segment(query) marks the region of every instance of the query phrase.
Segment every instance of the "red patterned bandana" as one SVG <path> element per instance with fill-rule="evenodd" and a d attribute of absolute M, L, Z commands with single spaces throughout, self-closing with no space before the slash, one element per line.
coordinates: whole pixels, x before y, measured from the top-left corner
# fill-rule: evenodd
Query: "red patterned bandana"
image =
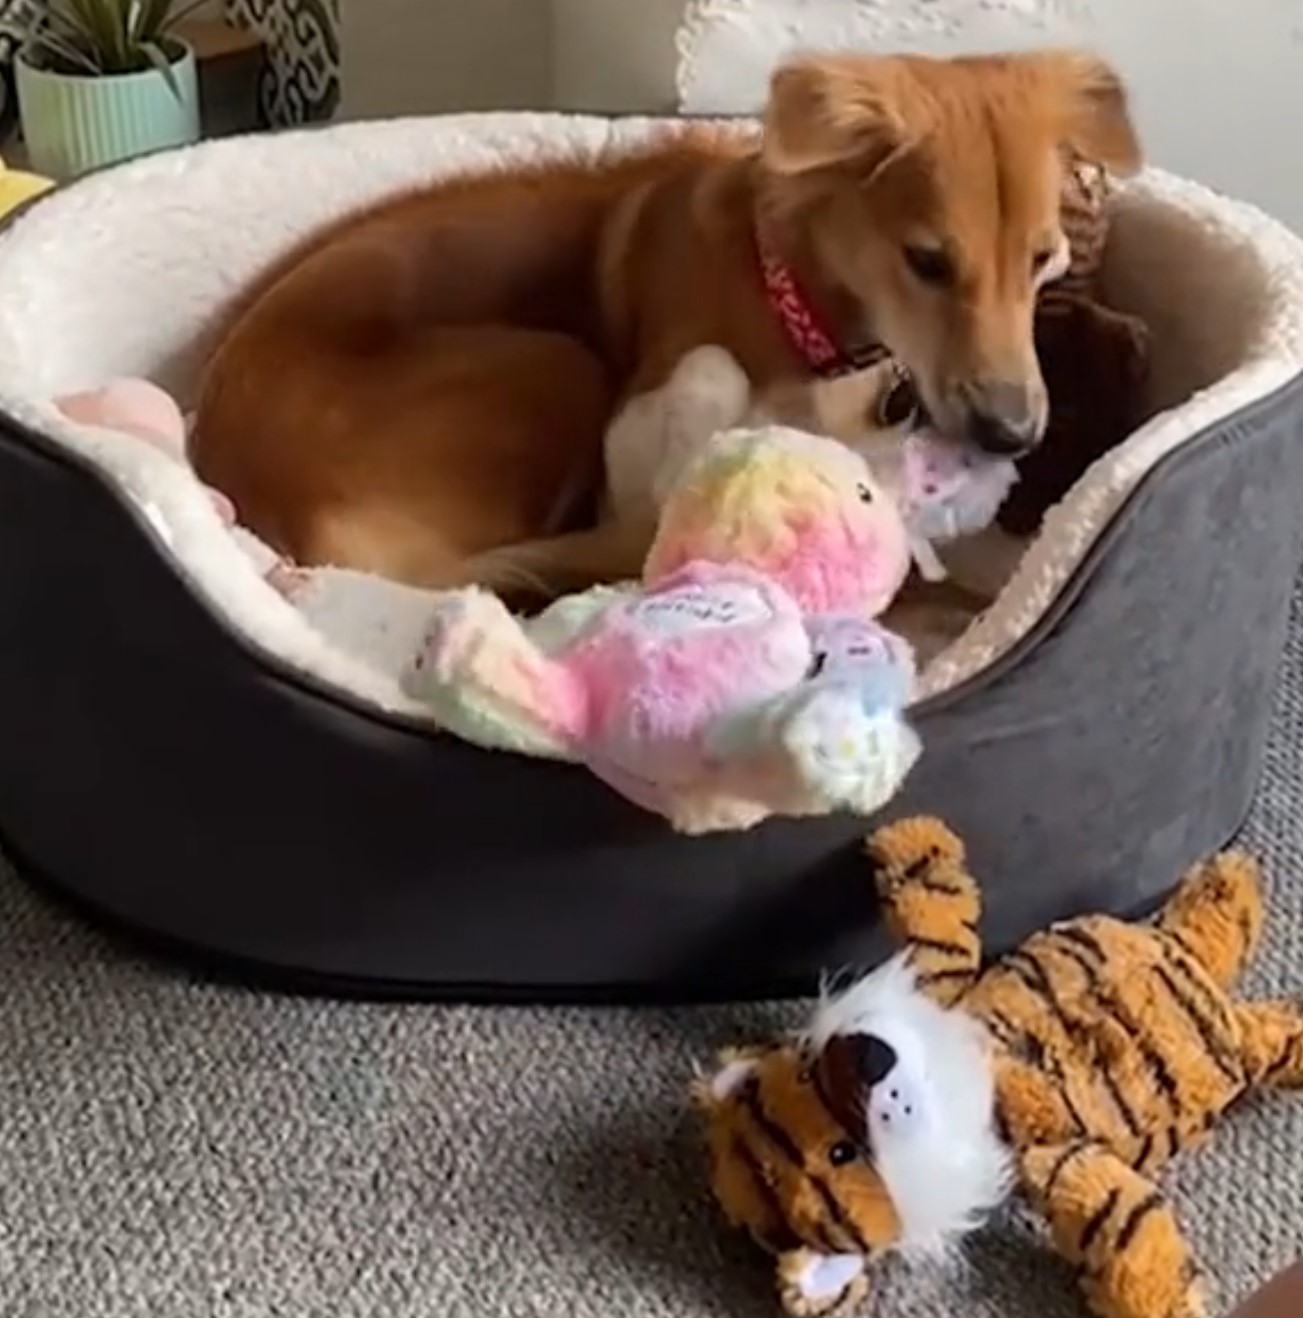
<path fill-rule="evenodd" d="M 791 270 L 757 233 L 757 249 L 763 281 L 768 298 L 790 341 L 802 359 L 816 375 L 832 377 L 862 369 L 884 359 L 890 354 L 881 344 L 869 344 L 853 350 L 843 350 L 800 286 Z"/>

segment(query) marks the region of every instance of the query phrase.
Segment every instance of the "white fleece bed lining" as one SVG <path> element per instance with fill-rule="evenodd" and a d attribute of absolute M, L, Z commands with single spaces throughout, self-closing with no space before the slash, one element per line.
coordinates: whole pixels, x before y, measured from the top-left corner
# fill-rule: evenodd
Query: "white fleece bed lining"
<path fill-rule="evenodd" d="M 429 596 L 386 584 L 378 593 L 370 640 L 352 653 L 327 605 L 313 621 L 264 581 L 248 550 L 224 527 L 208 496 L 187 468 L 134 438 L 69 422 L 52 405 L 53 396 L 99 385 L 114 375 L 147 374 L 185 401 L 212 312 L 240 285 L 300 234 L 370 199 L 447 174 L 477 169 L 504 160 L 620 151 L 641 141 L 659 122 L 529 114 L 490 114 L 395 120 L 208 143 L 88 178 L 41 201 L 0 236 L 0 406 L 16 420 L 91 460 L 146 514 L 190 583 L 250 644 L 370 706 L 432 725 L 431 714 L 398 685 L 399 658 L 421 628 Z M 921 696 L 935 696 L 981 674 L 1035 626 L 1116 512 L 1148 471 L 1185 441 L 1271 393 L 1303 369 L 1303 242 L 1260 211 L 1152 169 L 1120 194 L 1106 274 L 1110 302 L 1148 318 L 1156 336 L 1152 419 L 1090 469 L 1046 519 L 992 606 L 925 668 Z"/>

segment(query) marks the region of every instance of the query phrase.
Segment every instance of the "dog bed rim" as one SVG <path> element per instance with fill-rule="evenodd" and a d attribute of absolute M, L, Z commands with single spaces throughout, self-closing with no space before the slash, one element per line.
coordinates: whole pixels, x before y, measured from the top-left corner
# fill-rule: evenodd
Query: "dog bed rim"
<path fill-rule="evenodd" d="M 976 669 L 932 692 L 925 691 L 910 708 L 917 720 L 956 705 L 1016 667 L 1057 624 L 1082 591 L 1123 524 L 1141 503 L 1156 476 L 1169 472 L 1176 458 L 1199 451 L 1209 439 L 1218 440 L 1228 420 L 1239 424 L 1262 410 L 1269 410 L 1303 378 L 1303 364 L 1295 364 L 1295 370 L 1234 411 L 1214 417 L 1144 469 L 1128 487 L 1077 560 L 1044 603 L 1033 623 Z M 175 553 L 145 507 L 116 485 L 111 472 L 89 456 L 56 441 L 0 403 L 0 417 L 9 438 L 20 435 L 30 449 L 91 476 L 122 507 L 204 611 L 265 672 L 381 726 L 430 738 L 449 737 L 478 749 L 478 745 L 432 723 L 428 718 L 384 705 L 296 665 L 263 642 L 250 636 L 189 578 L 190 569 Z M 488 128 L 524 116 L 538 125 L 554 122 L 559 126 L 579 120 L 651 127 L 679 124 L 755 124 L 755 114 L 654 115 L 614 112 L 508 111 L 396 116 L 389 122 L 447 120 Z M 129 161 L 98 167 L 29 199 L 0 219 L 0 239 L 35 207 L 61 197 L 107 172 L 134 168 L 149 159 L 185 156 L 196 148 L 184 145 L 146 153 Z M 363 130 L 373 123 L 344 124 L 323 123 L 228 135 L 221 144 L 309 135 L 324 130 Z M 1152 171 L 1216 197 L 1220 195 L 1193 180 L 1156 170 Z M 1279 223 L 1247 202 L 1225 199 L 1279 228 Z M 1133 439 L 1153 423 L 1148 421 L 1127 438 Z"/>
<path fill-rule="evenodd" d="M 91 480 L 149 541 L 157 556 L 223 636 L 269 675 L 384 727 L 430 739 L 451 739 L 476 749 L 482 749 L 420 718 L 368 703 L 363 697 L 307 672 L 249 637 L 192 583 L 144 507 L 117 486 L 106 471 L 88 455 L 72 450 L 43 434 L 0 404 L 0 442 L 10 442 L 15 435 L 42 457 Z M 1081 594 L 1126 523 L 1148 499 L 1155 485 L 1182 461 L 1194 458 L 1207 444 L 1223 442 L 1226 418 L 1203 427 L 1147 470 L 1121 502 L 1034 625 L 986 667 L 941 692 L 923 697 L 910 708 L 913 719 L 924 720 L 931 714 L 953 707 L 1014 669 L 1058 623 Z M 1272 411 L 1292 392 L 1303 394 L 1303 369 L 1235 414 L 1236 425 L 1250 425 L 1260 412 Z M 25 205 L 38 204 L 39 196 Z M 0 223 L 1 235 L 7 221 Z"/>
<path fill-rule="evenodd" d="M 441 1005 L 585 1007 L 592 1006 L 647 1007 L 715 1006 L 797 1001 L 819 996 L 827 984 L 826 974 L 768 979 L 748 987 L 685 984 L 675 981 L 621 985 L 615 997 L 604 983 L 503 983 L 471 980 L 443 981 L 364 977 L 253 957 L 130 919 L 59 879 L 25 853 L 0 828 L 0 851 L 34 888 L 74 919 L 83 919 L 124 952 L 138 955 L 169 974 L 181 969 L 207 978 L 210 983 L 304 999 L 379 1004 L 437 1004 Z M 1123 909 L 1118 917 L 1129 922 L 1148 919 L 1170 896 L 1169 890 Z M 1224 840 L 1228 844 L 1239 834 L 1248 815 L 1250 805 Z"/>

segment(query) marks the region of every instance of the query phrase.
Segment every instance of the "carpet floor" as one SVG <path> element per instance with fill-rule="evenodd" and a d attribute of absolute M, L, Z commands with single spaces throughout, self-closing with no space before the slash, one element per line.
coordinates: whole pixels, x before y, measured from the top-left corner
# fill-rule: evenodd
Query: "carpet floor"
<path fill-rule="evenodd" d="M 722 1229 L 704 1194 L 697 1134 L 682 1097 L 693 1066 L 720 1044 L 791 1024 L 800 1006 L 662 1010 L 439 1009 L 290 1000 L 206 984 L 133 959 L 47 905 L 0 863 L 0 1313 L 6 1318 L 699 1318 L 776 1318 L 765 1265 L 747 1245 Z M 1303 1251 L 1303 1096 L 1255 1100 L 1228 1119 L 1210 1148 L 1185 1160 L 1167 1180 L 1212 1277 L 1218 1316 Z M 1264 857 L 1271 887 L 1268 936 L 1246 989 L 1261 995 L 1303 991 L 1303 596 L 1298 597 L 1273 734 L 1255 809 L 1241 840 Z M 1048 1257 L 1031 1223 L 1012 1216 L 982 1233 L 961 1269 L 883 1268 L 867 1313 L 879 1318 L 1082 1318 L 1067 1269 Z"/>

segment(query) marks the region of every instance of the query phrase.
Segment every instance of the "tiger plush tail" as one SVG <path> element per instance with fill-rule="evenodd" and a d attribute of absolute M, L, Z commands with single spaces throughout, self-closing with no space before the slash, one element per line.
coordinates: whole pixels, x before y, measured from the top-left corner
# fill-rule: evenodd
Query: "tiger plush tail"
<path fill-rule="evenodd" d="M 917 816 L 882 827 L 871 835 L 865 847 L 874 869 L 875 884 L 888 926 L 897 942 L 907 949 L 920 989 L 941 1006 L 952 1006 L 974 983 L 981 967 L 982 949 L 979 927 L 981 900 L 977 883 L 967 869 L 965 850 L 962 841 L 938 819 Z"/>

